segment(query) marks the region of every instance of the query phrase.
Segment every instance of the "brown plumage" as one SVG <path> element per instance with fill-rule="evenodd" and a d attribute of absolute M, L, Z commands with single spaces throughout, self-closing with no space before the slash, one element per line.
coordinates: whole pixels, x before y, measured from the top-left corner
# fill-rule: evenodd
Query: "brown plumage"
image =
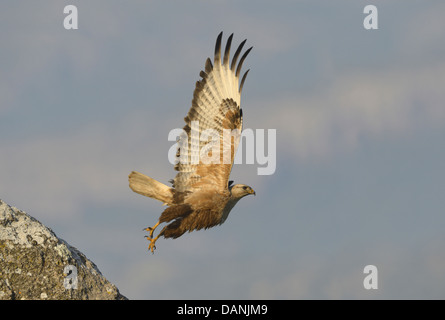
<path fill-rule="evenodd" d="M 256 193 L 248 186 L 239 184 L 233 185 L 229 178 L 242 129 L 242 110 L 240 106 L 240 98 L 245 79 L 249 70 L 245 72 L 240 83 L 239 78 L 242 65 L 251 48 L 245 51 L 237 65 L 237 61 L 246 40 L 241 43 L 235 53 L 229 66 L 230 50 L 233 34 L 227 39 L 223 60 L 221 62 L 221 32 L 218 36 L 215 47 L 214 66 L 208 57 L 205 64 L 205 71 L 200 72 L 201 80 L 197 81 L 192 100 L 192 105 L 187 115 L 184 119 L 186 123 L 184 130 L 188 135 L 178 142 L 177 163 L 174 167 L 178 172 L 170 187 L 143 174 L 133 171 L 129 176 L 130 188 L 135 192 L 161 201 L 168 206 L 163 212 L 154 227 L 145 228 L 151 233 L 147 237 L 150 242 L 149 249 L 154 253 L 155 243 L 160 236 L 167 238 L 178 238 L 186 232 L 209 228 L 224 223 L 234 205 L 244 196 Z M 153 233 L 160 223 L 168 223 L 157 236 L 153 238 Z"/>

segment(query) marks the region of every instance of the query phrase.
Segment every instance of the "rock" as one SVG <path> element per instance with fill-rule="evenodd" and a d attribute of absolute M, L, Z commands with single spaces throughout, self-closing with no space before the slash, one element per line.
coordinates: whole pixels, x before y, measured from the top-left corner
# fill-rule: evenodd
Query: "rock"
<path fill-rule="evenodd" d="M 128 299 L 120 294 L 118 289 L 103 276 L 94 263 L 87 259 L 85 255 L 55 235 L 52 230 L 24 212 L 12 207 L 0 200 L 0 300 L 31 299 L 43 300 L 66 299 L 84 300 L 89 299 L 114 300 L 123 300 Z"/>

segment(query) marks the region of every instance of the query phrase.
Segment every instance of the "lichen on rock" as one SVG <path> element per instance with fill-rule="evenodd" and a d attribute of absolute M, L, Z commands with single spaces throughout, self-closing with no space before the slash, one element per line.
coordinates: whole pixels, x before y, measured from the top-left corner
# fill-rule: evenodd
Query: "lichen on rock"
<path fill-rule="evenodd" d="M 88 259 L 84 254 L 61 239 L 50 229 L 26 213 L 17 209 L 0 200 L 0 300 L 19 299 L 70 299 L 83 300 L 88 299 L 121 300 L 127 298 L 120 294 L 118 289 L 103 276 L 95 264 Z"/>

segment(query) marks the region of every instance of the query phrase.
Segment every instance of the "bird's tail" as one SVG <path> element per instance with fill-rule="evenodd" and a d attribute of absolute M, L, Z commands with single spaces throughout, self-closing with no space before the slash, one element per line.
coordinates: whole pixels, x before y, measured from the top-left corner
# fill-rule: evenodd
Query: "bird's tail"
<path fill-rule="evenodd" d="M 132 171 L 129 176 L 129 185 L 131 189 L 135 192 L 140 194 L 160 201 L 164 203 L 169 205 L 173 203 L 173 189 L 162 183 L 145 175 L 135 171 Z"/>

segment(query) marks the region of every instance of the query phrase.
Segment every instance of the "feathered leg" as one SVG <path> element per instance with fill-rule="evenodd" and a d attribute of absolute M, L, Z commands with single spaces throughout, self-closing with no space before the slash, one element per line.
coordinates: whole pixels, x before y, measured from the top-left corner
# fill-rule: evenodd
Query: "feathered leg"
<path fill-rule="evenodd" d="M 176 238 L 180 236 L 188 230 L 191 230 L 188 225 L 183 225 L 184 218 L 189 217 L 186 221 L 190 221 L 190 215 L 193 211 L 189 204 L 184 204 L 180 205 L 176 205 L 166 208 L 161 215 L 157 223 L 152 227 L 148 227 L 143 230 L 150 232 L 149 236 L 145 236 L 150 242 L 149 249 L 153 253 L 156 248 L 155 243 L 160 236 L 164 236 L 166 238 Z M 162 223 L 171 221 L 172 220 L 176 220 L 164 227 L 160 233 L 154 238 L 153 234 L 156 228 Z"/>
<path fill-rule="evenodd" d="M 159 221 L 153 228 L 147 228 L 143 230 L 151 231 L 150 232 L 150 236 L 146 236 L 147 240 L 151 241 L 150 242 L 148 249 L 153 253 L 156 248 L 155 244 L 159 237 L 164 236 L 164 238 L 175 238 L 179 237 L 185 233 L 188 229 L 181 223 L 185 220 L 181 219 L 178 219 L 173 222 L 167 225 L 161 230 L 157 236 L 153 238 L 153 233 L 155 228 L 161 223 L 163 223 Z"/>

